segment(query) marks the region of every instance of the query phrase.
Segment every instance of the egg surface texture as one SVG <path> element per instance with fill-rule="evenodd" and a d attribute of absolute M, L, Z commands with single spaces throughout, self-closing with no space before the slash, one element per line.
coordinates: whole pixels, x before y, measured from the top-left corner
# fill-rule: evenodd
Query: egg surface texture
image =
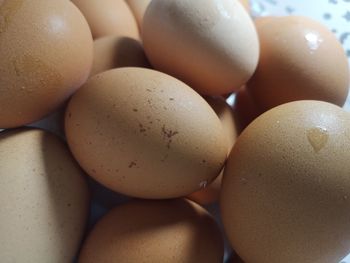
<path fill-rule="evenodd" d="M 156 262 L 173 263 L 184 262 L 223 263 L 223 243 L 220 231 L 213 217 L 201 207 L 190 201 L 179 199 L 181 200 L 153 201 L 137 200 L 120 206 L 113 209 L 99 221 L 90 234 L 83 246 L 79 260 L 79 263 L 85 263 L 108 262 L 112 263 L 135 262 L 152 263 Z"/>
<path fill-rule="evenodd" d="M 143 19 L 144 14 L 151 0 L 126 0 L 126 1 L 128 4 L 134 15 L 140 29 L 141 29 L 142 25 Z"/>
<path fill-rule="evenodd" d="M 30 130 L 23 129 L 2 132 L 0 136 L 0 241 L 1 262 L 54 263 L 72 262 L 78 252 L 85 228 L 89 207 L 89 194 L 84 174 L 71 155 L 67 147 L 57 138 L 52 134 L 39 130 Z"/>
<path fill-rule="evenodd" d="M 145 51 L 154 68 L 174 76 L 183 81 L 200 93 L 206 95 L 222 95 L 238 89 L 247 82 L 254 72 L 258 63 L 259 51 L 258 37 L 253 23 L 249 15 L 238 0 L 205 0 L 199 1 L 177 0 L 153 0 L 147 8 L 143 21 L 142 34 Z"/>
<path fill-rule="evenodd" d="M 281 104 L 298 100 L 318 100 L 330 102 L 342 107 L 348 94 L 349 80 L 349 70 L 347 58 L 343 48 L 336 38 L 334 34 L 321 24 L 308 18 L 299 16 L 289 16 L 287 17 L 272 17 L 260 18 L 256 20 L 256 24 L 261 48 L 259 64 L 255 74 L 248 84 L 248 89 L 255 101 L 264 111 Z"/>
<path fill-rule="evenodd" d="M 72 1 L 81 11 L 85 17 L 89 25 L 94 39 L 101 37 L 110 35 L 127 36 L 133 38 L 139 38 L 139 34 L 138 30 L 137 23 L 130 9 L 124 0 L 73 0 Z"/>
<path fill-rule="evenodd" d="M 236 142 L 230 155 L 225 170 L 221 195 L 221 211 L 226 232 L 233 247 L 245 262 L 254 263 L 293 263 L 297 262 L 312 263 L 338 262 L 347 255 L 350 247 L 350 236 L 348 230 L 350 226 L 350 179 L 349 175 L 350 165 L 350 118 L 349 114 L 339 107 L 329 103 L 317 101 L 299 101 L 285 104 L 268 111 L 256 119 L 245 129 Z"/>
<path fill-rule="evenodd" d="M 24 0 L 1 0 L 0 5 L 0 99 L 0 128 L 18 127 L 40 119 L 54 110 L 78 88 L 84 83 L 88 76 L 92 62 L 92 40 L 91 33 L 84 17 L 74 5 L 68 1 Z"/>
<path fill-rule="evenodd" d="M 194 91 L 182 82 L 168 75 L 152 70 L 140 68 L 118 68 L 94 76 L 74 95 L 67 108 L 65 123 L 68 143 L 73 153 L 82 167 L 94 178 L 107 187 L 121 193 L 132 196 L 146 198 L 169 198 L 187 195 L 205 186 L 219 174 L 227 157 L 227 142 L 220 121 L 207 102 Z"/>

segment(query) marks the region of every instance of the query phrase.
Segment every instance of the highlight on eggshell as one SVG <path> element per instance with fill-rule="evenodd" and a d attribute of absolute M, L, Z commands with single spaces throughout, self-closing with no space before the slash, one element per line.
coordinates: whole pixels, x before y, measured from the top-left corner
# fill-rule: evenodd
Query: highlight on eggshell
<path fill-rule="evenodd" d="M 208 0 L 198 1 L 176 0 L 153 0 L 148 7 L 144 16 L 142 30 L 142 38 L 146 54 L 152 65 L 156 69 L 171 75 L 183 81 L 202 95 L 221 95 L 236 91 L 250 79 L 257 66 L 259 54 L 259 43 L 257 34 L 252 20 L 247 12 L 238 0 Z"/>
<path fill-rule="evenodd" d="M 323 25 L 309 18 L 300 16 L 288 16 L 284 17 L 269 17 L 259 18 L 255 21 L 260 41 L 260 57 L 258 67 L 254 75 L 247 85 L 249 91 L 260 108 L 265 111 L 281 104 L 288 102 L 299 100 L 319 100 L 333 103 L 339 106 L 343 106 L 347 97 L 349 88 L 349 69 L 347 57 L 343 48 L 334 34 Z"/>
<path fill-rule="evenodd" d="M 0 128 L 11 128 L 25 125 L 43 118 L 61 106 L 87 79 L 92 63 L 92 54 L 93 44 L 90 30 L 85 19 L 79 10 L 69 1 L 50 1 L 44 0 L 22 1 L 8 1 L 1 1 L 0 10 L 1 19 L 0 26 L 1 43 L 0 48 L 0 85 L 1 89 L 0 100 L 1 109 L 0 120 Z"/>

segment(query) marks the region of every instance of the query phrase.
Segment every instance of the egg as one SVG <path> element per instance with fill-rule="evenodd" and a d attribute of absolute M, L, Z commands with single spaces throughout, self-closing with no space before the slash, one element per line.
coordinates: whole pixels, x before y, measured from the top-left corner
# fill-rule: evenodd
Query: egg
<path fill-rule="evenodd" d="M 240 1 L 248 13 L 250 10 L 250 5 L 249 0 L 240 0 Z"/>
<path fill-rule="evenodd" d="M 92 40 L 91 33 L 84 17 L 70 1 L 57 1 L 37 0 L 33 1 L 17 0 L 6 0 L 1 2 L 0 9 L 0 36 L 1 40 L 0 51 L 0 85 L 1 89 L 0 100 L 1 109 L 0 120 L 0 128 L 7 128 L 18 127 L 41 119 L 56 109 L 78 88 L 84 83 L 88 76 L 92 62 Z"/>
<path fill-rule="evenodd" d="M 65 122 L 67 140 L 71 150 L 78 161 L 88 174 L 105 186 L 115 191 L 131 196 L 143 198 L 171 198 L 185 196 L 205 186 L 219 174 L 227 157 L 227 144 L 223 129 L 219 120 L 215 113 L 202 97 L 182 82 L 166 74 L 149 69 L 139 68 L 119 68 L 95 75 L 74 95 L 67 108 Z"/>
<path fill-rule="evenodd" d="M 257 34 L 253 23 L 249 15 L 238 0 L 206 0 L 198 1 L 176 0 L 153 0 L 148 7 L 143 19 L 142 35 L 145 51 L 154 68 L 169 74 L 183 81 L 201 94 L 206 95 L 223 95 L 237 90 L 248 81 L 255 71 L 258 62 L 259 52 L 259 46 Z"/>
<path fill-rule="evenodd" d="M 114 208 L 98 222 L 89 235 L 83 246 L 79 259 L 79 263 L 113 262 L 141 262 L 145 263 L 164 262 L 172 263 L 185 262 L 218 263 L 222 263 L 224 250 L 223 246 L 223 242 L 220 231 L 213 217 L 200 206 L 184 199 L 177 200 L 156 201 L 136 200 Z"/>
<path fill-rule="evenodd" d="M 94 57 L 92 69 L 90 75 L 92 76 L 97 74 L 114 68 L 123 67 L 150 67 L 146 57 L 141 44 L 139 41 L 128 37 L 116 36 L 108 36 L 106 37 L 100 38 L 94 41 Z"/>
<path fill-rule="evenodd" d="M 89 25 L 93 35 L 94 39 L 110 35 L 126 36 L 131 38 L 138 39 L 139 35 L 137 23 L 129 7 L 125 1 L 119 0 L 71 0 L 81 11 L 84 15 Z"/>
<path fill-rule="evenodd" d="M 244 263 L 239 257 L 237 254 L 233 254 L 230 258 L 227 263 Z"/>
<path fill-rule="evenodd" d="M 126 1 L 133 13 L 140 29 L 141 29 L 142 25 L 143 19 L 144 14 L 151 0 L 126 0 Z"/>
<path fill-rule="evenodd" d="M 259 64 L 257 69 L 253 77 L 248 84 L 248 88 L 258 105 L 265 111 L 278 105 L 297 100 L 319 100 L 328 102 L 343 106 L 348 93 L 349 81 L 349 70 L 347 58 L 345 52 L 333 33 L 320 23 L 308 18 L 300 16 L 288 16 L 286 17 L 272 17 L 257 19 L 256 24 L 259 37 L 261 50 Z"/>
<path fill-rule="evenodd" d="M 237 140 L 229 157 L 225 170 L 221 194 L 221 208 L 223 223 L 229 239 L 233 247 L 245 262 L 254 263 L 293 263 L 298 262 L 313 263 L 338 262 L 348 254 L 350 246 L 350 236 L 348 232 L 350 225 L 350 200 L 349 196 L 350 184 L 349 172 L 350 168 L 350 115 L 339 107 L 329 103 L 318 101 L 298 101 L 281 105 L 270 110 L 253 121 L 243 132 Z"/>
<path fill-rule="evenodd" d="M 207 97 L 206 99 L 209 104 L 213 109 L 219 118 L 222 124 L 225 135 L 227 139 L 227 145 L 228 153 L 230 152 L 235 141 L 237 137 L 237 125 L 235 116 L 232 108 L 227 104 L 223 98 L 219 97 Z M 188 198 L 202 205 L 210 204 L 216 202 L 219 198 L 221 187 L 222 176 L 223 170 L 218 177 L 211 183 L 203 189 L 199 190 L 188 196 Z"/>
<path fill-rule="evenodd" d="M 84 233 L 89 207 L 89 194 L 84 174 L 72 157 L 66 145 L 50 133 L 34 129 L 20 129 L 16 130 L 1 132 L 0 137 L 0 245 L 1 262 L 53 263 L 72 262 L 78 251 Z"/>

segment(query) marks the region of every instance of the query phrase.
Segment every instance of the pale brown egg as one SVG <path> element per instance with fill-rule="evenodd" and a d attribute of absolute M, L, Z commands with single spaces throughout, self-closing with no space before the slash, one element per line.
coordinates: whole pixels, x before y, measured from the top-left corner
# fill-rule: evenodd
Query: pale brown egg
<path fill-rule="evenodd" d="M 334 34 L 321 24 L 308 18 L 299 16 L 289 16 L 285 17 L 270 17 L 255 20 L 260 41 L 260 58 L 258 67 L 253 77 L 248 83 L 248 87 L 255 100 L 264 111 L 281 104 L 292 101 L 308 99 L 326 101 L 341 106 L 344 104 L 348 93 L 349 81 L 349 70 L 347 58 L 341 45 L 336 38 Z"/>
<path fill-rule="evenodd" d="M 83 173 L 71 155 L 66 145 L 53 135 L 44 131 L 32 129 L 21 129 L 17 130 L 1 132 L 0 138 L 0 248 L 1 262 L 52 263 L 73 262 L 79 248 L 85 229 L 89 208 L 89 196 L 87 184 Z"/>
<path fill-rule="evenodd" d="M 112 36 L 108 36 L 106 37 L 100 38 L 94 41 L 94 57 L 93 64 L 90 76 L 112 69 L 122 67 L 150 67 L 150 66 L 143 50 L 141 43 L 137 40 L 128 37 Z"/>
<path fill-rule="evenodd" d="M 139 68 L 119 68 L 95 75 L 74 95 L 67 108 L 65 123 L 67 140 L 73 153 L 82 167 L 94 178 L 108 188 L 127 195 L 144 198 L 169 198 L 185 196 L 205 186 L 217 176 L 222 168 L 227 156 L 227 147 L 226 138 L 220 121 L 214 112 L 204 99 L 189 87 L 180 81 L 166 74 L 149 69 Z"/>
<path fill-rule="evenodd" d="M 1 1 L 0 10 L 0 36 L 1 40 L 0 49 L 0 85 L 1 89 L 0 102 L 1 107 L 0 122 L 0 128 L 18 127 L 40 119 L 47 115 L 57 108 L 78 88 L 83 84 L 88 77 L 92 62 L 92 40 L 91 33 L 84 17 L 70 1 L 57 1 L 37 0 L 33 1 L 13 0 Z"/>
<path fill-rule="evenodd" d="M 99 221 L 89 235 L 83 246 L 79 259 L 79 263 L 114 262 L 137 262 L 150 263 L 161 262 L 172 263 L 185 262 L 218 263 L 222 263 L 224 250 L 222 237 L 219 229 L 214 219 L 208 212 L 198 205 L 190 201 L 183 199 L 177 200 L 155 201 L 136 200 L 117 207 L 113 209 Z"/>
<path fill-rule="evenodd" d="M 227 145 L 228 153 L 230 152 L 238 135 L 237 125 L 233 110 L 225 101 L 223 98 L 217 97 L 207 97 L 206 99 L 209 104 L 213 109 L 218 116 L 222 124 L 225 135 L 227 139 Z M 219 198 L 221 187 L 221 185 L 223 170 L 218 177 L 214 181 L 209 184 L 203 189 L 196 192 L 188 196 L 188 198 L 202 205 L 210 204 L 216 202 Z"/>
<path fill-rule="evenodd" d="M 220 201 L 223 221 L 227 235 L 233 247 L 245 262 L 254 263 L 293 263 L 297 262 L 312 263 L 338 262 L 349 253 L 350 237 L 348 230 L 350 226 L 350 179 L 349 175 L 350 165 L 350 115 L 339 107 L 329 103 L 317 101 L 296 101 L 279 106 L 265 113 L 256 119 L 247 127 L 236 141 L 226 166 L 223 181 Z"/>
<path fill-rule="evenodd" d="M 125 1 L 119 0 L 71 0 L 81 11 L 85 17 L 90 27 L 94 39 L 105 36 L 112 35 L 123 36 L 127 36 L 135 39 L 139 39 L 139 35 L 137 23 L 129 7 Z"/>
<path fill-rule="evenodd" d="M 135 17 L 139 27 L 140 30 L 142 26 L 143 17 L 146 10 L 151 0 L 126 0 Z"/>
<path fill-rule="evenodd" d="M 205 0 L 199 1 L 177 0 L 153 0 L 148 7 L 143 20 L 142 35 L 145 51 L 151 63 L 156 69 L 167 73 L 183 81 L 203 95 L 221 95 L 236 91 L 249 80 L 257 66 L 259 54 L 259 46 L 257 34 L 253 23 L 249 15 L 238 0 Z"/>

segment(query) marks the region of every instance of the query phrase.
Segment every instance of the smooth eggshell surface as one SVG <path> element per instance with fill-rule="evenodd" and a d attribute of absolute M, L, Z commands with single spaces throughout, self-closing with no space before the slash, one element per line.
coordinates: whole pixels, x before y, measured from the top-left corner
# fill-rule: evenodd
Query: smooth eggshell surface
<path fill-rule="evenodd" d="M 153 67 L 174 76 L 183 81 L 200 93 L 206 95 L 221 95 L 237 90 L 248 81 L 255 71 L 258 62 L 259 52 L 259 46 L 257 34 L 253 23 L 249 15 L 238 0 L 205 0 L 199 1 L 177 0 L 153 0 L 147 8 L 143 22 L 142 34 L 145 51 Z"/>
<path fill-rule="evenodd" d="M 148 67 L 150 66 L 143 50 L 141 43 L 137 40 L 128 37 L 110 36 L 100 38 L 94 41 L 94 59 L 92 68 L 90 76 L 92 76 L 110 69 L 122 67 Z"/>
<path fill-rule="evenodd" d="M 40 119 L 54 110 L 59 106 L 79 87 L 83 84 L 88 77 L 92 62 L 93 44 L 90 30 L 83 16 L 75 6 L 70 1 L 58 1 L 36 0 L 31 1 L 19 0 L 5 0 L 0 3 L 0 36 L 1 40 L 0 49 L 0 85 L 1 89 L 0 100 L 1 109 L 0 120 L 0 128 L 18 127 Z"/>
<path fill-rule="evenodd" d="M 349 80 L 349 70 L 347 57 L 341 45 L 334 34 L 321 24 L 306 17 L 294 16 L 289 16 L 285 17 L 274 17 L 260 18 L 256 20 L 256 25 L 260 40 L 260 58 L 258 67 L 253 77 L 248 84 L 248 88 L 257 103 L 264 111 L 281 104 L 292 101 L 301 100 L 320 100 L 330 102 L 342 107 L 348 94 Z"/>
<path fill-rule="evenodd" d="M 6 131 L 1 133 L 0 138 L 0 240 L 0 248 L 1 262 L 53 263 L 72 262 L 78 252 L 85 228 L 89 207 L 89 194 L 84 174 L 71 155 L 66 145 L 53 135 L 40 130 L 22 130 Z"/>
<path fill-rule="evenodd" d="M 202 207 L 184 199 L 179 200 L 153 201 L 136 200 L 113 209 L 104 217 L 99 221 L 90 234 L 83 246 L 79 260 L 79 263 L 114 262 L 135 262 L 152 263 L 156 262 L 173 263 L 184 262 L 223 263 L 223 243 L 220 231 L 214 219 Z"/>
<path fill-rule="evenodd" d="M 74 95 L 67 108 L 65 124 L 68 143 L 73 153 L 83 168 L 94 178 L 107 187 L 121 193 L 132 196 L 146 198 L 170 198 L 184 196 L 204 187 L 218 175 L 222 168 L 227 156 L 227 142 L 221 123 L 215 113 L 203 98 L 182 82 L 166 74 L 149 69 L 137 68 L 118 68 L 94 76 Z"/>
<path fill-rule="evenodd" d="M 285 104 L 266 112 L 251 123 L 243 132 L 237 140 L 229 157 L 225 170 L 221 194 L 221 210 L 226 233 L 233 247 L 245 262 L 254 263 L 293 263 L 297 262 L 312 263 L 338 262 L 348 254 L 350 245 L 350 235 L 348 231 L 350 227 L 350 179 L 349 175 L 350 165 L 350 115 L 339 107 L 329 103 L 317 101 L 299 101 Z"/>
<path fill-rule="evenodd" d="M 135 17 L 139 27 L 140 30 L 142 26 L 143 17 L 146 10 L 151 0 L 126 0 Z"/>
<path fill-rule="evenodd" d="M 139 35 L 137 23 L 129 7 L 125 1 L 121 0 L 71 0 L 81 11 L 84 15 L 89 25 L 94 39 L 105 36 L 112 35 L 125 36 L 137 39 L 139 38 Z"/>

